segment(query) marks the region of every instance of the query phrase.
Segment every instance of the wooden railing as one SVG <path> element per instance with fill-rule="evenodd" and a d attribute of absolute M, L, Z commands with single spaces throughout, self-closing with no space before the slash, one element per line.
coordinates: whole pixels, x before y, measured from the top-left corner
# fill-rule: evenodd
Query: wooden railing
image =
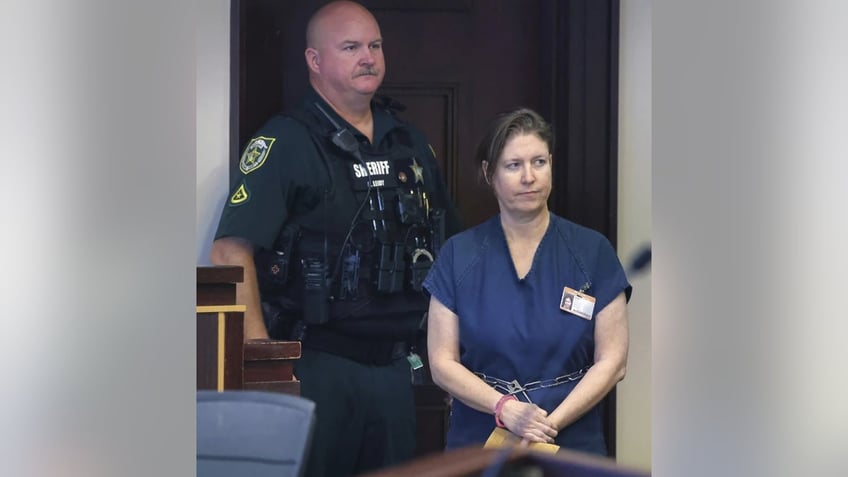
<path fill-rule="evenodd" d="M 295 394 L 299 394 L 300 386 L 293 376 L 294 361 L 300 358 L 301 344 L 296 341 L 255 340 L 245 342 L 243 332 L 245 307 L 236 303 L 236 285 L 244 280 L 242 267 L 216 266 L 212 267 L 197 267 L 197 389 L 214 389 L 219 390 L 244 389 L 265 390 Z"/>

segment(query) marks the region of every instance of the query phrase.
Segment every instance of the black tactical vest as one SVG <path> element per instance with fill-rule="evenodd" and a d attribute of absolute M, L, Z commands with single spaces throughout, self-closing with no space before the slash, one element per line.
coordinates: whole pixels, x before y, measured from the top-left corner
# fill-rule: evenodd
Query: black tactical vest
<path fill-rule="evenodd" d="M 317 204 L 306 212 L 294 214 L 275 244 L 276 250 L 257 252 L 256 262 L 263 302 L 274 303 L 286 316 L 304 320 L 308 324 L 321 324 L 329 321 L 399 317 L 414 314 L 421 316 L 428 308 L 428 297 L 421 285 L 435 257 L 442 210 L 430 210 L 429 199 L 432 195 L 424 180 L 423 161 L 416 157 L 409 131 L 403 126 L 393 128 L 375 151 L 369 147 L 359 148 L 359 154 L 345 152 L 331 139 L 338 131 L 315 113 L 298 110 L 285 114 L 306 125 L 327 171 L 326 186 Z"/>

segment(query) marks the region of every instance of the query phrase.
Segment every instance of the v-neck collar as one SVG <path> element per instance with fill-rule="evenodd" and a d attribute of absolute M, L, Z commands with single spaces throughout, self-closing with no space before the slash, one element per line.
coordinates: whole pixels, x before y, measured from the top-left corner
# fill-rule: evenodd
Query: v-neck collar
<path fill-rule="evenodd" d="M 500 233 L 501 240 L 512 271 L 512 276 L 520 283 L 526 282 L 531 276 L 536 269 L 540 254 L 542 248 L 551 233 L 553 225 L 553 218 L 549 210 L 549 221 L 542 237 L 534 252 L 530 267 L 527 272 L 523 277 L 519 277 L 514 260 L 510 251 L 509 246 L 503 225 L 501 221 L 501 215 L 499 214 L 495 217 L 496 225 Z"/>

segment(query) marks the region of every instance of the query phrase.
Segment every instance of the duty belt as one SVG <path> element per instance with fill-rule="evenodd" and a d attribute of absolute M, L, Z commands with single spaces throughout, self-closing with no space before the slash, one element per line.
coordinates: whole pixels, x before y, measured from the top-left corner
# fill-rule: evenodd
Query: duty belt
<path fill-rule="evenodd" d="M 482 379 L 485 383 L 506 394 L 513 395 L 520 393 L 524 396 L 529 403 L 533 402 L 530 398 L 527 392 L 543 388 L 548 388 L 557 386 L 568 382 L 572 382 L 581 379 L 586 372 L 590 369 L 591 365 L 588 365 L 580 370 L 551 379 L 533 381 L 525 384 L 519 384 L 517 380 L 508 381 L 486 375 L 486 374 L 478 372 L 473 373 Z"/>
<path fill-rule="evenodd" d="M 341 356 L 363 364 L 382 366 L 390 365 L 395 361 L 404 357 L 409 353 L 409 347 L 407 341 L 381 340 L 371 340 L 364 338 L 356 338 L 328 329 L 316 326 L 307 329 L 302 345 L 303 347 Z"/>

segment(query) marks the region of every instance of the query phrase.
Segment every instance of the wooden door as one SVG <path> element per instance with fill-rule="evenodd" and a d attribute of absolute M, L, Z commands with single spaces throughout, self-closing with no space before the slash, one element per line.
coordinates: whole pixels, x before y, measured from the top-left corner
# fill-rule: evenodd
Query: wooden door
<path fill-rule="evenodd" d="M 549 204 L 555 213 L 604 233 L 615 245 L 618 0 L 361 0 L 374 14 L 382 29 L 387 72 L 381 91 L 407 106 L 403 116 L 423 130 L 432 144 L 448 188 L 466 226 L 476 225 L 497 213 L 497 205 L 490 191 L 479 182 L 479 165 L 473 162 L 474 151 L 488 120 L 497 112 L 521 106 L 532 107 L 552 122 L 558 141 L 554 153 L 554 190 Z M 271 115 L 297 103 L 308 83 L 304 57 L 306 21 L 325 0 L 233 0 L 231 158 L 236 171 L 239 152 L 254 131 Z M 614 456 L 614 396 L 605 404 L 608 446 Z M 424 409 L 439 409 L 439 394 L 430 389 L 417 395 Z M 419 454 L 440 449 L 442 442 L 429 435 L 419 443 Z"/>

